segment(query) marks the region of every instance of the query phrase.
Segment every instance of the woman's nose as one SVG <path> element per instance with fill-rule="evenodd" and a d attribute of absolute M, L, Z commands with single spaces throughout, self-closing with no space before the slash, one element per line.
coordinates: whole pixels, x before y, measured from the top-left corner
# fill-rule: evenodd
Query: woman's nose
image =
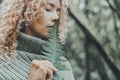
<path fill-rule="evenodd" d="M 57 21 L 55 20 L 59 19 L 59 16 L 57 12 L 55 11 L 52 17 L 52 21 Z"/>

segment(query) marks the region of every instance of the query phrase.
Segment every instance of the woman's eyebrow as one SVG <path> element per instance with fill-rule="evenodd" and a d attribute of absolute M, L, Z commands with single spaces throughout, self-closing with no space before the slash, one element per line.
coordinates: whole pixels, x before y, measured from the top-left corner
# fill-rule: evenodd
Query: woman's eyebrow
<path fill-rule="evenodd" d="M 48 3 L 46 4 L 52 6 L 50 7 L 55 7 L 55 5 L 51 3 Z"/>
<path fill-rule="evenodd" d="M 47 3 L 47 5 L 49 5 L 54 8 L 57 7 L 58 10 L 61 10 L 61 8 L 56 5 L 52 3 Z"/>

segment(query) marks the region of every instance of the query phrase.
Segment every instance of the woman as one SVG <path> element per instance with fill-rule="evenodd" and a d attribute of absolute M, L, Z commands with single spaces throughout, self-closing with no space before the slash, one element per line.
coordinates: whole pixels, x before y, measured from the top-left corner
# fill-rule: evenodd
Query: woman
<path fill-rule="evenodd" d="M 58 31 L 59 29 L 59 37 L 62 44 L 64 37 L 65 27 L 62 27 L 65 25 L 66 13 L 67 7 L 66 0 L 12 0 L 10 1 L 4 0 L 1 6 L 0 23 L 0 54 L 1 58 L 0 62 L 4 64 L 0 66 L 0 80 L 53 80 L 74 80 L 71 67 L 70 66 L 68 61 L 63 57 L 62 57 L 65 62 L 62 63 L 69 69 L 67 70 L 61 70 L 54 66 L 50 61 L 46 60 L 42 60 L 42 58 L 43 54 L 41 53 L 42 49 L 42 44 L 43 46 L 47 39 L 48 40 L 49 31 L 53 29 L 52 27 L 59 18 Z M 56 77 L 55 78 L 57 72 L 59 72 L 60 73 L 62 78 Z M 5 63 L 8 61 L 10 61 L 9 63 Z M 13 59 L 11 61 L 11 58 L 15 58 Z"/>

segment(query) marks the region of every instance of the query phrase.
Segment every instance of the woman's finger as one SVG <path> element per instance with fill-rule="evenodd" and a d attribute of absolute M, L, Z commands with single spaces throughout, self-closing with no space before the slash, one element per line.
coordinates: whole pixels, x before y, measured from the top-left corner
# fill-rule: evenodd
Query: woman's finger
<path fill-rule="evenodd" d="M 52 71 L 53 69 L 53 72 L 56 72 L 57 70 L 52 63 L 47 60 L 45 60 L 43 61 L 45 66 L 49 67 Z"/>
<path fill-rule="evenodd" d="M 52 65 L 46 64 L 43 65 L 47 67 L 52 71 L 55 72 L 58 70 Z"/>
<path fill-rule="evenodd" d="M 46 73 L 46 80 L 52 80 L 53 75 L 53 71 L 51 70 L 47 67 L 44 68 L 44 69 Z"/>
<path fill-rule="evenodd" d="M 52 63 L 51 63 L 47 60 L 33 60 L 32 63 L 32 70 L 31 71 L 35 73 L 33 74 L 38 73 L 39 77 L 40 80 L 52 80 L 53 74 L 53 72 L 56 72 L 57 70 Z M 34 76 L 35 76 L 35 75 L 34 74 Z"/>

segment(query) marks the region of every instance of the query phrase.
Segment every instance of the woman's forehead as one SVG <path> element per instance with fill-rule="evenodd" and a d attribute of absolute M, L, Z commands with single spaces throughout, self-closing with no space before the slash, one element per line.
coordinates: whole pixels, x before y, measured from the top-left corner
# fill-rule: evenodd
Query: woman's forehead
<path fill-rule="evenodd" d="M 47 4 L 51 5 L 53 7 L 60 8 L 60 0 L 47 0 Z"/>

